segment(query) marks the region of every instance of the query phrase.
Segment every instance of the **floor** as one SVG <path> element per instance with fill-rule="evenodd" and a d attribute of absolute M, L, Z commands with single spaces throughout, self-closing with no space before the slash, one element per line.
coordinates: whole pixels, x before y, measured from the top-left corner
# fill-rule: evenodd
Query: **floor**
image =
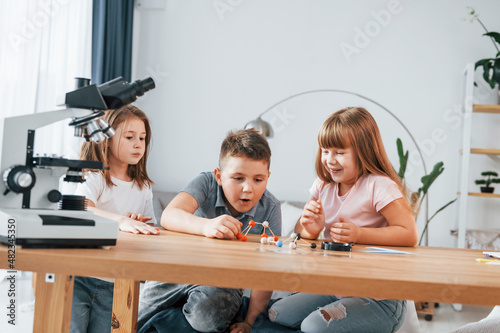
<path fill-rule="evenodd" d="M 17 272 L 16 278 L 15 297 L 9 297 L 9 290 L 11 286 L 9 279 L 10 275 L 4 270 L 0 270 L 0 308 L 3 313 L 0 312 L 0 332 L 11 333 L 32 333 L 34 304 L 34 298 L 31 283 L 31 273 Z M 449 304 L 440 304 L 435 313 L 431 321 L 426 321 L 423 317 L 419 318 L 420 327 L 422 333 L 439 333 L 450 332 L 467 323 L 477 321 L 487 316 L 493 307 L 463 305 L 462 311 L 457 311 Z M 13 299 L 16 305 L 15 326 L 8 323 L 9 317 L 8 318 L 9 310 L 6 308 Z"/>
<path fill-rule="evenodd" d="M 480 306 L 462 305 L 462 311 L 456 311 L 451 304 L 441 304 L 435 309 L 435 313 L 431 321 L 427 321 L 419 315 L 419 320 L 420 328 L 422 333 L 436 333 L 451 332 L 464 325 L 471 322 L 475 322 L 486 317 L 491 311 L 493 307 L 491 306 Z"/>

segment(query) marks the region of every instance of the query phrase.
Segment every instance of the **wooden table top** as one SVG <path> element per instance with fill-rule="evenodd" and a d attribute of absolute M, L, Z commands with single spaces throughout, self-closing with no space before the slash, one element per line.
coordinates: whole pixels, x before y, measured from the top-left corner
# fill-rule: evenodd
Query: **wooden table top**
<path fill-rule="evenodd" d="M 159 236 L 134 235 L 121 232 L 116 246 L 105 249 L 30 249 L 16 248 L 15 270 L 43 272 L 137 280 L 153 280 L 177 283 L 202 284 L 226 287 L 289 291 L 382 298 L 421 300 L 438 302 L 486 305 L 497 305 L 500 301 L 500 265 L 490 265 L 474 260 L 483 257 L 482 250 L 428 247 L 384 247 L 410 252 L 415 254 L 395 254 L 358 252 L 368 250 L 365 245 L 355 245 L 352 252 L 325 251 L 318 248 L 312 249 L 305 245 L 295 250 L 288 249 L 286 238 L 282 249 L 272 245 L 262 245 L 258 235 L 249 236 L 248 241 L 212 239 L 162 230 Z M 0 246 L 0 268 L 8 269 L 7 246 Z"/>

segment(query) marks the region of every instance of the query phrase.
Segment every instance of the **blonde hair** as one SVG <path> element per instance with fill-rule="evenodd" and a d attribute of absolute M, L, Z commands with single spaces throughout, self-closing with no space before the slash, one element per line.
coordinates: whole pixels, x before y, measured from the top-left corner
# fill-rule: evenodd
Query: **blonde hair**
<path fill-rule="evenodd" d="M 355 153 L 359 170 L 358 178 L 364 175 L 371 174 L 379 175 L 388 177 L 395 182 L 403 195 L 408 208 L 409 208 L 408 192 L 402 181 L 393 168 L 386 153 L 378 127 L 374 118 L 366 109 L 358 107 L 348 107 L 332 113 L 325 121 L 319 131 L 318 138 L 319 147 L 317 153 L 315 164 L 316 173 L 321 180 L 328 184 L 334 182 L 328 169 L 322 164 L 321 157 L 321 149 L 334 147 L 343 149 L 351 147 Z"/>
<path fill-rule="evenodd" d="M 145 186 L 150 186 L 155 183 L 148 176 L 146 167 L 149 150 L 149 144 L 151 140 L 151 129 L 148 118 L 145 113 L 135 106 L 131 105 L 127 105 L 118 109 L 105 111 L 104 119 L 115 129 L 120 125 L 127 122 L 131 119 L 136 118 L 144 122 L 146 132 L 145 143 L 145 151 L 143 156 L 136 165 L 128 165 L 127 174 L 138 186 L 141 190 Z M 99 143 L 92 141 L 83 143 L 80 152 L 80 159 L 95 161 L 102 161 L 106 168 L 108 165 L 108 155 L 109 151 L 108 144 L 108 137 Z M 111 179 L 110 170 L 87 170 L 93 172 L 100 172 L 103 176 L 108 187 L 115 186 Z"/>

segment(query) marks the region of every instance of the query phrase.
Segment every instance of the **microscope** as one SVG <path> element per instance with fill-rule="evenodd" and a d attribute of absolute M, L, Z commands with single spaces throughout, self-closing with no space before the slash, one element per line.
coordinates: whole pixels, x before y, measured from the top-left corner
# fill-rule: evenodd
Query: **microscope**
<path fill-rule="evenodd" d="M 0 242 L 10 245 L 20 245 L 24 247 L 98 247 L 116 245 L 119 230 L 117 222 L 96 215 L 86 209 L 84 196 L 62 195 L 59 189 L 60 178 L 67 182 L 79 183 L 85 181 L 83 169 L 104 169 L 102 161 L 75 160 L 60 158 L 34 155 L 35 129 L 66 119 L 71 118 L 69 125 L 73 127 L 75 136 L 99 142 L 114 134 L 114 130 L 102 117 L 107 110 L 119 108 L 132 102 L 156 86 L 152 78 L 128 83 L 121 76 L 100 85 L 90 84 L 90 79 L 77 78 L 76 89 L 65 94 L 65 109 L 14 117 L 9 117 L 4 120 L 2 153 L 0 167 L 2 178 L 0 182 Z"/>

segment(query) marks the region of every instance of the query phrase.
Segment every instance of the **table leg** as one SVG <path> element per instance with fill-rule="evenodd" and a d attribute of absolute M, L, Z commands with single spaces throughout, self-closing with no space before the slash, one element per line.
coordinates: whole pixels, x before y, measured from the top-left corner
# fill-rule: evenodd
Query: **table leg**
<path fill-rule="evenodd" d="M 115 279 L 113 302 L 112 331 L 114 333 L 133 333 L 137 331 L 137 321 L 139 297 L 140 283 L 139 281 L 124 279 Z"/>
<path fill-rule="evenodd" d="M 35 280 L 35 304 L 33 330 L 35 332 L 64 333 L 70 331 L 72 299 L 73 295 L 74 279 L 73 275 L 37 273 Z"/>
<path fill-rule="evenodd" d="M 37 274 L 36 272 L 32 272 L 32 283 L 33 291 L 35 294 L 36 290 L 36 280 Z"/>

